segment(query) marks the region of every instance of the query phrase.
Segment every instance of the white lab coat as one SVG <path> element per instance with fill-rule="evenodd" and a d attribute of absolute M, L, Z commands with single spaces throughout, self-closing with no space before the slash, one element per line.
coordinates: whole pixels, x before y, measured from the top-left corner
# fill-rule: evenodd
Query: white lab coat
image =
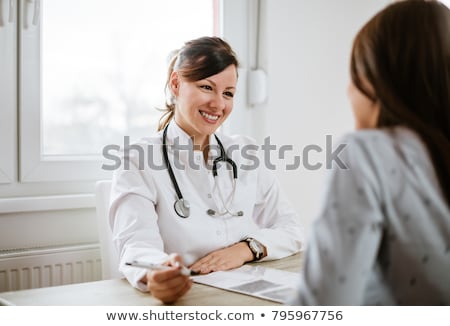
<path fill-rule="evenodd" d="M 191 139 L 175 122 L 170 122 L 167 134 L 168 156 L 177 181 L 184 198 L 190 202 L 190 217 L 182 218 L 173 210 L 177 196 L 162 156 L 162 131 L 152 137 L 143 139 L 129 151 L 129 162 L 123 156 L 121 168 L 114 172 L 111 196 L 110 221 L 113 232 L 113 239 L 120 255 L 120 270 L 132 285 L 144 291 L 146 287 L 139 281 L 147 272 L 143 269 L 126 266 L 125 261 L 142 260 L 157 263 L 164 261 L 170 253 L 177 253 L 182 256 L 185 264 L 189 265 L 211 252 L 234 244 L 248 237 L 255 238 L 266 246 L 268 255 L 265 260 L 278 259 L 299 251 L 303 242 L 303 235 L 300 219 L 282 193 L 273 172 L 268 170 L 260 158 L 256 168 L 256 146 L 249 138 L 241 136 L 230 137 L 219 133 L 218 136 L 228 154 L 239 168 L 234 200 L 227 207 L 231 212 L 244 211 L 243 217 L 227 215 L 212 217 L 206 213 L 209 208 L 223 213 L 223 202 L 227 204 L 232 190 L 232 172 L 223 164 L 219 165 L 218 176 L 214 178 L 211 171 L 212 162 L 219 154 L 215 137 L 211 136 L 209 158 L 206 165 L 201 151 L 193 151 Z M 173 152 L 173 144 L 184 146 L 184 150 Z M 223 201 L 219 198 L 219 188 L 223 196 Z"/>

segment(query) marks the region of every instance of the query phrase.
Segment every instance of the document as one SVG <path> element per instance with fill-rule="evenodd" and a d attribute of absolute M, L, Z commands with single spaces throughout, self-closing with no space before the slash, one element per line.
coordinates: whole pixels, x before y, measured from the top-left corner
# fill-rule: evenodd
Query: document
<path fill-rule="evenodd" d="M 249 295 L 265 299 L 284 304 L 294 296 L 297 288 L 298 283 L 300 278 L 300 274 L 267 267 L 245 265 L 234 270 L 214 272 L 209 274 L 196 276 L 192 277 L 194 282 Z"/>

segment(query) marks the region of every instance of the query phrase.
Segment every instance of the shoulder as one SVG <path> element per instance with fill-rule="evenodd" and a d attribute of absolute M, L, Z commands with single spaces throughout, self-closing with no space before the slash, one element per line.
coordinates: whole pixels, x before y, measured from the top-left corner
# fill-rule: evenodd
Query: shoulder
<path fill-rule="evenodd" d="M 226 148 L 230 146 L 237 145 L 241 146 L 250 145 L 254 145 L 258 146 L 256 140 L 248 136 L 244 135 L 237 134 L 233 135 L 228 135 L 220 132 L 216 133 L 216 134 Z"/>
<path fill-rule="evenodd" d="M 371 130 L 360 130 L 343 135 L 333 147 L 333 160 L 331 168 L 333 176 L 346 179 L 350 177 L 377 183 L 380 175 L 380 171 L 384 169 L 384 165 L 388 162 L 394 162 L 398 159 L 394 147 L 392 137 L 388 131 L 379 129 Z"/>
<path fill-rule="evenodd" d="M 339 143 L 342 144 L 348 144 L 354 146 L 365 147 L 369 148 L 370 147 L 377 147 L 385 145 L 391 142 L 391 137 L 388 131 L 384 130 L 376 129 L 372 129 L 370 130 L 360 130 L 353 132 L 345 134 L 340 138 Z"/>
<path fill-rule="evenodd" d="M 260 152 L 260 147 L 254 139 L 250 137 L 243 135 L 228 135 L 220 133 L 216 133 L 217 137 L 219 138 L 223 145 L 227 155 L 237 162 L 245 166 L 248 164 L 255 168 L 254 163 L 259 160 Z"/>
<path fill-rule="evenodd" d="M 397 127 L 393 128 L 379 129 L 362 130 L 346 134 L 338 142 L 346 147 L 342 155 L 349 160 L 364 158 L 373 162 L 381 162 L 392 159 L 399 159 L 405 157 L 405 153 L 408 153 L 407 157 L 415 152 L 421 155 L 426 151 L 421 140 L 413 131 L 402 127 Z"/>
<path fill-rule="evenodd" d="M 361 130 L 343 135 L 339 141 L 338 144 L 346 148 L 342 151 L 342 157 L 351 162 L 352 160 L 357 159 L 359 162 L 361 158 L 370 159 L 375 159 L 381 155 L 387 155 L 392 154 L 395 144 L 393 135 L 390 131 L 381 129 L 375 129 L 371 130 Z"/>
<path fill-rule="evenodd" d="M 364 182 L 372 185 L 374 189 L 380 187 L 396 192 L 394 185 L 403 183 L 402 179 L 410 164 L 410 161 L 422 160 L 427 161 L 424 154 L 426 152 L 420 139 L 414 132 L 402 127 L 394 127 L 394 128 L 363 130 L 350 133 L 343 136 L 339 141 L 337 146 L 342 146 L 340 152 L 333 158 L 341 164 L 334 164 L 330 174 L 332 178 L 350 182 L 355 182 L 359 183 Z M 397 171 L 402 171 L 402 173 L 397 173 Z"/>
<path fill-rule="evenodd" d="M 254 138 L 244 135 L 218 135 L 223 142 L 224 147 L 227 152 L 228 156 L 232 158 L 236 163 L 239 169 L 240 176 L 251 178 L 258 186 L 258 191 L 262 193 L 266 193 L 268 189 L 275 184 L 276 180 L 275 166 L 272 168 L 266 160 L 262 144 L 258 143 Z"/>

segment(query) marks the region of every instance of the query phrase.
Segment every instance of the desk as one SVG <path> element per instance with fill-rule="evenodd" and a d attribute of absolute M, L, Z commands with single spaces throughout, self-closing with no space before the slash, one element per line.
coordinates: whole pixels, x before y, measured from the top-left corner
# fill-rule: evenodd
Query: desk
<path fill-rule="evenodd" d="M 15 305 L 32 306 L 46 305 L 53 306 L 77 305 L 90 306 L 102 305 L 109 306 L 142 306 L 140 305 L 151 306 L 162 305 L 162 303 L 147 293 L 143 293 L 135 289 L 124 279 L 115 279 L 111 280 L 107 280 L 51 287 L 0 293 L 0 304 L 3 298 L 3 303 Z M 189 306 L 237 306 L 278 305 L 277 303 L 270 301 L 224 290 L 200 284 L 194 283 L 190 291 L 176 302 L 176 305 Z M 300 253 L 280 260 L 273 261 L 254 263 L 262 266 L 280 269 L 288 271 L 297 272 L 300 270 L 302 256 Z"/>

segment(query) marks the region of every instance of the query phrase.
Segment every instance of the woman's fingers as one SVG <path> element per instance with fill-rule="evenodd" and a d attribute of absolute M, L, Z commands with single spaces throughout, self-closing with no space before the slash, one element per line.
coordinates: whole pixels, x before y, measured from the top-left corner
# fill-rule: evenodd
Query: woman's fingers
<path fill-rule="evenodd" d="M 196 272 L 199 272 L 203 274 L 211 272 L 210 271 L 210 267 L 211 265 L 215 265 L 217 263 L 217 259 L 214 258 L 212 253 L 200 259 L 190 266 L 190 269 Z"/>
<path fill-rule="evenodd" d="M 178 276 L 184 276 L 182 275 L 181 274 L 181 266 L 179 267 L 174 267 L 166 270 L 158 271 L 149 271 L 147 274 L 147 278 L 156 283 L 162 283 L 178 278 Z"/>
<path fill-rule="evenodd" d="M 147 274 L 147 287 L 154 297 L 158 298 L 165 303 L 172 303 L 186 293 L 192 287 L 192 280 L 187 276 L 181 274 L 182 260 L 179 255 L 171 255 L 165 264 L 170 267 L 168 270 L 150 271 Z"/>
<path fill-rule="evenodd" d="M 182 296 L 190 289 L 192 285 L 192 280 L 188 279 L 182 282 L 171 283 L 168 287 L 162 286 L 154 286 L 150 285 L 149 290 L 151 291 L 152 295 L 156 297 L 165 303 L 173 303 Z"/>
<path fill-rule="evenodd" d="M 205 274 L 210 272 L 227 270 L 239 267 L 245 263 L 253 259 L 253 255 L 249 248 L 247 244 L 243 242 L 239 242 L 231 246 L 217 250 L 213 252 L 200 259 L 189 267 L 194 271 L 200 272 L 201 274 Z"/>
<path fill-rule="evenodd" d="M 205 274 L 216 271 L 220 271 L 227 270 L 238 267 L 242 266 L 246 261 L 243 257 L 242 251 L 245 253 L 247 246 L 243 246 L 240 244 L 235 244 L 235 245 L 215 251 L 200 259 L 189 267 L 194 271 L 200 272 L 201 274 Z"/>
<path fill-rule="evenodd" d="M 183 261 L 182 257 L 178 254 L 170 254 L 168 260 L 165 262 L 170 266 L 181 266 L 183 265 Z"/>

